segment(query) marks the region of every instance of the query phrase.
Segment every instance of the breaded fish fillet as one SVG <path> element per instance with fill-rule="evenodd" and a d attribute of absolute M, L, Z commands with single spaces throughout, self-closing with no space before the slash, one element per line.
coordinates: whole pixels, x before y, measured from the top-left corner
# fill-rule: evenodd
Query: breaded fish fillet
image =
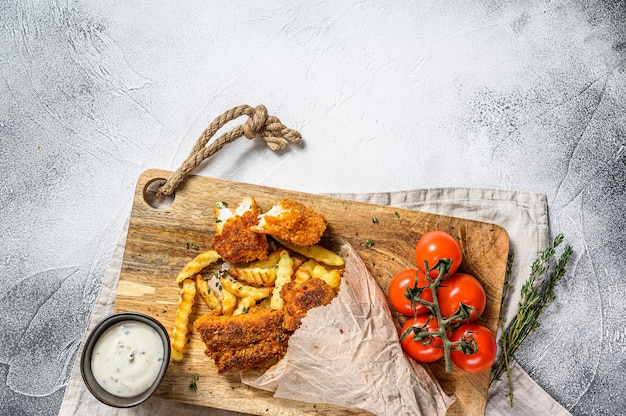
<path fill-rule="evenodd" d="M 249 313 L 233 316 L 217 316 L 209 314 L 202 315 L 194 323 L 194 329 L 199 332 L 202 340 L 206 346 L 205 354 L 214 360 L 218 370 L 221 373 L 231 370 L 243 370 L 262 367 L 270 363 L 280 360 L 286 352 L 290 333 L 283 326 L 284 312 L 256 306 L 250 309 Z"/>
<path fill-rule="evenodd" d="M 287 198 L 283 198 L 267 212 L 259 216 L 258 225 L 251 226 L 251 230 L 257 233 L 270 234 L 295 245 L 304 247 L 314 245 L 320 240 L 327 226 L 327 221 L 325 217 L 311 208 L 299 202 Z"/>
<path fill-rule="evenodd" d="M 251 226 L 256 225 L 260 210 L 254 198 L 252 197 L 245 197 L 234 213 L 225 202 L 215 203 L 214 209 L 216 221 L 215 226 L 216 233 L 213 240 L 212 246 L 213 250 L 217 252 L 223 260 L 233 263 L 244 263 L 253 261 L 266 259 L 268 255 L 268 244 L 266 236 L 255 232 L 251 231 Z"/>
<path fill-rule="evenodd" d="M 323 280 L 318 278 L 311 278 L 301 283 L 291 282 L 284 285 L 280 293 L 281 297 L 284 301 L 284 326 L 286 330 L 295 331 L 300 325 L 301 319 L 305 317 L 308 311 L 313 308 L 329 304 L 336 295 L 336 291 Z"/>
<path fill-rule="evenodd" d="M 218 315 L 211 313 L 204 314 L 194 322 L 194 328 L 199 334 L 206 347 L 205 354 L 214 360 L 219 373 L 234 370 L 245 370 L 265 367 L 280 360 L 286 353 L 290 336 L 301 325 L 301 320 L 310 309 L 330 303 L 337 293 L 324 280 L 312 278 L 302 283 L 290 282 L 283 287 L 281 294 L 285 301 L 284 310 L 275 310 L 255 305 L 246 313 L 234 316 Z"/>

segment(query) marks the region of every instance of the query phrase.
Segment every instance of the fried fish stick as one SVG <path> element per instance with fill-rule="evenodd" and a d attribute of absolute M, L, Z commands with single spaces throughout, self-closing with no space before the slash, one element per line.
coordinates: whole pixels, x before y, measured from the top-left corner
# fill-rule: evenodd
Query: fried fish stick
<path fill-rule="evenodd" d="M 215 227 L 216 233 L 213 240 L 212 248 L 219 253 L 224 260 L 233 263 L 246 263 L 260 259 L 266 259 L 268 254 L 268 241 L 265 235 L 253 232 L 250 227 L 257 224 L 257 218 L 260 213 L 260 209 L 253 197 L 245 197 L 235 211 L 231 211 L 226 202 L 220 202 L 215 204 L 214 209 L 214 213 L 216 220 Z"/>
<path fill-rule="evenodd" d="M 184 279 L 192 277 L 206 267 L 220 260 L 220 256 L 216 251 L 212 250 L 208 250 L 197 255 L 193 260 L 189 261 L 179 273 L 176 279 L 176 283 L 181 283 Z"/>
<path fill-rule="evenodd" d="M 187 341 L 189 318 L 193 305 L 196 292 L 196 287 L 193 279 L 184 279 L 182 283 L 182 287 L 178 304 L 175 320 L 175 326 L 171 340 L 171 359 L 178 362 L 182 361 Z"/>
<path fill-rule="evenodd" d="M 284 313 L 253 305 L 249 312 L 235 316 L 212 316 L 206 313 L 194 321 L 194 327 L 206 346 L 205 354 L 214 360 L 220 374 L 231 370 L 244 370 L 261 366 L 277 361 L 286 353 L 290 333 L 285 330 L 283 323 Z"/>
<path fill-rule="evenodd" d="M 311 208 L 299 202 L 287 198 L 283 198 L 267 212 L 258 216 L 258 224 L 250 227 L 250 230 L 257 233 L 269 234 L 290 242 L 297 245 L 304 246 L 310 246 L 317 243 L 322 236 L 327 226 L 327 221 L 325 217 Z"/>

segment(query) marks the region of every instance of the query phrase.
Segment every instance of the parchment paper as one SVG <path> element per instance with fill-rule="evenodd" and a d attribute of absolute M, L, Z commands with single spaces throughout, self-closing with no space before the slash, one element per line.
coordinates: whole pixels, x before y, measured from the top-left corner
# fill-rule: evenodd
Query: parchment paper
<path fill-rule="evenodd" d="M 314 403 L 329 403 L 348 407 L 361 408 L 378 415 L 445 415 L 447 409 L 453 400 L 444 393 L 439 384 L 424 368 L 406 359 L 398 341 L 397 330 L 384 295 L 356 252 L 348 243 L 341 247 L 340 253 L 347 261 L 338 296 L 328 305 L 312 309 L 302 321 L 302 326 L 290 337 L 287 355 L 276 365 L 260 376 L 247 373 L 242 374 L 242 382 L 254 387 L 275 391 L 275 397 L 298 400 Z"/>

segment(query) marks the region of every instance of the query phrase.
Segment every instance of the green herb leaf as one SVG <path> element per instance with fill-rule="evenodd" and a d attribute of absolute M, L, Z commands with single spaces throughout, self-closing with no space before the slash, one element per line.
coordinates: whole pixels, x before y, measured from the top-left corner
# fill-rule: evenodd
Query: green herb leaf
<path fill-rule="evenodd" d="M 199 376 L 197 373 L 193 375 L 193 378 L 191 383 L 189 386 L 190 389 L 194 391 L 198 390 L 197 389 L 197 383 Z"/>
<path fill-rule="evenodd" d="M 529 336 L 540 326 L 539 319 L 544 310 L 556 297 L 554 290 L 557 283 L 564 277 L 566 270 L 566 266 L 573 252 L 570 245 L 565 246 L 557 262 L 553 265 L 551 261 L 556 252 L 556 248 L 563 242 L 564 238 L 563 234 L 558 234 L 551 243 L 532 264 L 530 276 L 521 289 L 521 295 L 516 316 L 512 320 L 505 329 L 504 328 L 504 318 L 500 316 L 500 325 L 503 330 L 499 343 L 500 349 L 496 364 L 492 367 L 490 379 L 490 387 L 506 373 L 509 386 L 509 397 L 510 405 L 513 406 L 513 395 L 509 363 L 514 359 L 514 355 Z M 512 267 L 513 257 L 511 256 L 507 265 L 507 273 L 502 301 L 504 303 L 507 294 L 511 289 L 509 282 Z M 550 266 L 553 266 L 551 272 L 549 272 Z"/>

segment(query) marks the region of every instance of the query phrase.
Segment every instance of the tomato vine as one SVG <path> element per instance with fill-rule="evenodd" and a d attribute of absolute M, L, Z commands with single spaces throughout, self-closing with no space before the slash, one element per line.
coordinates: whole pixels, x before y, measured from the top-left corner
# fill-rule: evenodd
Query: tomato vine
<path fill-rule="evenodd" d="M 400 336 L 401 341 L 412 335 L 413 341 L 426 345 L 434 342 L 433 337 L 438 337 L 441 341 L 446 372 L 452 372 L 451 350 L 458 350 L 468 354 L 473 354 L 477 352 L 477 345 L 473 338 L 463 338 L 457 341 L 452 341 L 449 336 L 449 331 L 458 327 L 460 322 L 467 322 L 476 310 L 471 306 L 461 303 L 458 310 L 453 314 L 447 317 L 442 314 L 438 297 L 438 290 L 442 282 L 450 278 L 451 259 L 443 258 L 438 260 L 434 267 L 429 268 L 427 261 L 424 262 L 424 270 L 429 271 L 425 274 L 429 286 L 419 287 L 416 274 L 414 287 L 407 287 L 406 296 L 411 302 L 412 310 L 416 311 L 415 302 L 423 305 L 432 313 L 432 317 L 438 322 L 437 330 L 428 330 L 425 326 L 421 328 L 413 326 L 408 327 Z M 432 302 L 421 298 L 422 292 L 428 288 L 432 294 Z M 418 314 L 414 314 L 414 320 Z M 430 273 L 434 271 L 438 273 Z"/>

